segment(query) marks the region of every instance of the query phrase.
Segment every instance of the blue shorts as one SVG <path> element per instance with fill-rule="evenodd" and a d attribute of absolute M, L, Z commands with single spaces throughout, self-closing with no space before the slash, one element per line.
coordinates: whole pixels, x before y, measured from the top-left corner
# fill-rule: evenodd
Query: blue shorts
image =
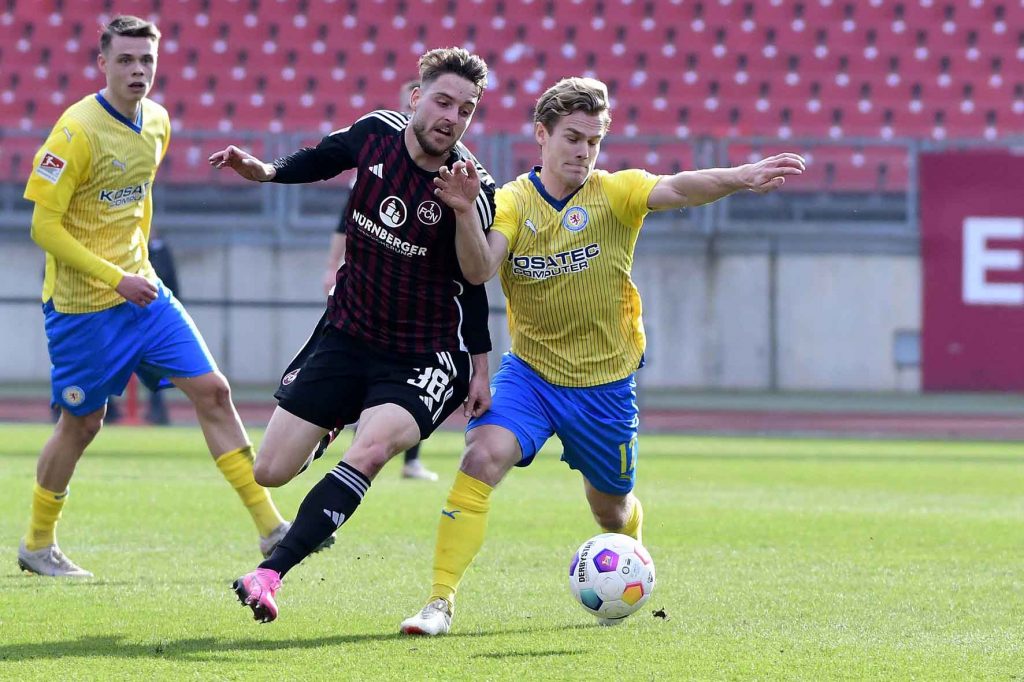
<path fill-rule="evenodd" d="M 626 495 L 635 485 L 638 426 L 635 374 L 618 381 L 593 387 L 579 388 L 556 386 L 542 379 L 526 362 L 507 352 L 491 384 L 493 400 L 490 410 L 468 424 L 467 431 L 482 425 L 496 425 L 508 429 L 518 438 L 523 458 L 517 465 L 526 467 L 551 436 L 557 434 L 563 445 L 562 460 L 581 472 L 596 489 L 607 494 Z"/>
<path fill-rule="evenodd" d="M 158 282 L 158 297 L 145 308 L 127 302 L 95 313 L 67 314 L 56 312 L 50 300 L 42 306 L 51 365 L 52 405 L 59 405 L 74 415 L 83 416 L 99 409 L 106 404 L 109 395 L 121 395 L 134 371 L 150 390 L 171 387 L 168 377 L 194 377 L 216 371 L 216 364 L 192 319 L 170 291 Z"/>

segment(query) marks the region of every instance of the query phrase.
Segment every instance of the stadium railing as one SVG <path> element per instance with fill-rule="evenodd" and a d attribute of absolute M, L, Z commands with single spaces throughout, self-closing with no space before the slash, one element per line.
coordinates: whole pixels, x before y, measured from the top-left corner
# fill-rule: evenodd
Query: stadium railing
<path fill-rule="evenodd" d="M 784 190 L 765 197 L 741 193 L 708 207 L 651 217 L 639 248 L 706 248 L 708 240 L 715 240 L 719 246 L 763 250 L 862 251 L 912 253 L 918 248 L 916 159 L 923 149 L 1019 146 L 1021 141 L 990 142 L 975 140 L 934 142 L 906 139 L 883 141 L 878 138 L 845 138 L 839 141 L 817 138 L 773 138 L 687 139 L 653 136 L 613 136 L 605 141 L 598 166 L 611 170 L 642 166 L 654 172 L 669 173 L 684 169 L 738 164 L 785 149 L 805 154 L 809 162 L 808 172 Z M 317 133 L 279 134 L 239 131 L 229 133 L 178 131 L 155 185 L 156 218 L 161 231 L 182 244 L 236 243 L 310 245 L 321 244 L 336 224 L 354 176 L 351 172 L 327 182 L 308 185 L 258 185 L 245 182 L 232 173 L 211 169 L 205 161 L 210 153 L 232 142 L 269 160 L 317 140 Z M 20 197 L 33 154 L 47 131 L 0 129 L 0 240 L 26 240 L 31 205 Z M 467 141 L 500 184 L 527 170 L 537 161 L 536 143 L 529 136 L 478 135 Z"/>

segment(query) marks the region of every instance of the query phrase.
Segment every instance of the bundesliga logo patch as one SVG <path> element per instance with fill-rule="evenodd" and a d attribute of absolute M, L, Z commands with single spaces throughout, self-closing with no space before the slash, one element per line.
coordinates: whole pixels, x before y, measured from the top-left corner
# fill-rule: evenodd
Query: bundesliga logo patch
<path fill-rule="evenodd" d="M 66 165 L 66 161 L 56 155 L 49 152 L 45 152 L 43 157 L 36 168 L 35 172 L 51 183 L 56 184 Z"/>

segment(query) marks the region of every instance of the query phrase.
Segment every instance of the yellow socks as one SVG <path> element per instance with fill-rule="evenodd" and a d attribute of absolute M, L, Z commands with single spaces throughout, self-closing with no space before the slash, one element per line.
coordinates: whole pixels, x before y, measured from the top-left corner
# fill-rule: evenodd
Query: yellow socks
<path fill-rule="evenodd" d="M 233 486 L 254 520 L 261 537 L 266 537 L 284 521 L 272 501 L 269 492 L 255 481 L 253 471 L 253 457 L 251 444 L 241 448 L 227 452 L 216 458 L 215 462 L 226 480 Z"/>
<path fill-rule="evenodd" d="M 630 518 L 623 527 L 616 532 L 632 537 L 642 544 L 643 508 L 638 498 L 632 497 L 633 503 Z"/>
<path fill-rule="evenodd" d="M 430 599 L 443 598 L 453 605 L 458 584 L 482 546 L 486 530 L 492 487 L 459 471 L 452 486 L 439 522 L 434 562 L 432 593 Z"/>
<path fill-rule="evenodd" d="M 56 542 L 55 529 L 68 494 L 68 490 L 59 493 L 47 490 L 36 483 L 34 487 L 29 528 L 25 538 L 26 549 L 30 551 L 36 551 Z"/>

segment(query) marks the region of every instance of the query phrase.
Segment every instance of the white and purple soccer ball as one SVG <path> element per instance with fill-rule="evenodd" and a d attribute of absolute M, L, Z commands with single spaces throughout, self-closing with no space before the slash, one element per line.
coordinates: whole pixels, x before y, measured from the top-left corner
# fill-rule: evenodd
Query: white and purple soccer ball
<path fill-rule="evenodd" d="M 612 624 L 632 614 L 647 602 L 655 586 L 655 568 L 649 552 L 638 542 L 629 536 L 613 533 L 604 533 L 591 538 L 582 544 L 572 559 L 569 572 L 569 586 L 573 595 L 583 608 L 600 619 L 603 624 Z"/>

